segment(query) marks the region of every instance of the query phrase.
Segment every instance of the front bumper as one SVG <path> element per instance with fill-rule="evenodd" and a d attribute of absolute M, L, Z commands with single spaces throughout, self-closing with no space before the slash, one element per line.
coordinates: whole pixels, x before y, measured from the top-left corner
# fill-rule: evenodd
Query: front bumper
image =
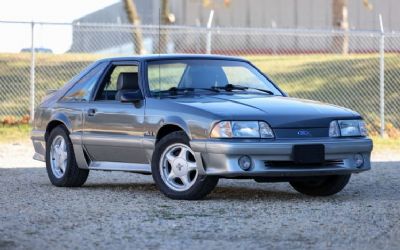
<path fill-rule="evenodd" d="M 325 138 L 323 139 L 291 140 L 287 139 L 267 140 L 261 140 L 254 142 L 243 140 L 192 140 L 191 145 L 192 149 L 195 153 L 196 159 L 200 163 L 203 174 L 225 177 L 255 177 L 268 176 L 275 177 L 298 176 L 333 175 L 356 173 L 371 169 L 370 156 L 373 147 L 372 142 L 369 138 Z M 292 160 L 292 149 L 294 145 L 304 145 L 306 144 L 323 144 L 325 148 L 325 163 L 318 165 L 297 165 Z M 250 156 L 252 160 L 252 166 L 250 170 L 245 171 L 240 168 L 238 162 L 238 158 L 244 155 Z M 354 158 L 355 154 L 359 154 L 363 156 L 364 162 L 361 166 L 357 167 Z"/>
<path fill-rule="evenodd" d="M 45 145 L 45 131 L 41 130 L 32 130 L 31 135 L 31 139 L 34 147 L 35 153 L 33 157 L 33 159 L 45 162 L 45 152 L 46 154 Z"/>

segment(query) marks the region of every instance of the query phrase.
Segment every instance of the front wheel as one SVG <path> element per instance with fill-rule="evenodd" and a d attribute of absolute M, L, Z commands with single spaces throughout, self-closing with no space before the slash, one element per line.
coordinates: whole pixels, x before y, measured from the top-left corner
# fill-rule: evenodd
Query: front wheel
<path fill-rule="evenodd" d="M 350 174 L 346 175 L 341 175 L 329 176 L 319 177 L 313 180 L 303 181 L 293 181 L 289 184 L 296 190 L 301 193 L 312 196 L 329 196 L 335 194 L 339 192 L 346 186 L 350 179 L 351 175 Z"/>
<path fill-rule="evenodd" d="M 162 138 L 156 145 L 152 161 L 152 175 L 158 189 L 168 197 L 174 199 L 195 200 L 203 198 L 214 189 L 218 182 L 218 177 L 199 175 L 194 154 L 189 145 L 189 140 L 184 132 L 173 132 Z"/>

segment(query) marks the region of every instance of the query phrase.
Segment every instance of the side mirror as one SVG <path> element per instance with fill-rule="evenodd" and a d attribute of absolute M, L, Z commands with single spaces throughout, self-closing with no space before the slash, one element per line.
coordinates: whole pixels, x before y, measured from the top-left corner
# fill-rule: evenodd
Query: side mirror
<path fill-rule="evenodd" d="M 120 98 L 120 101 L 123 102 L 129 102 L 133 103 L 138 102 L 142 100 L 143 100 L 143 98 L 142 94 L 140 90 L 135 90 L 137 91 L 132 91 L 123 93 Z"/>

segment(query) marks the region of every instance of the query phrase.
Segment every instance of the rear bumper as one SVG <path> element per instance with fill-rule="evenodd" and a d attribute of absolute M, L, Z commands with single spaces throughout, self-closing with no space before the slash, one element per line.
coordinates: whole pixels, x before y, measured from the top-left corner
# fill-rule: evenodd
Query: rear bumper
<path fill-rule="evenodd" d="M 230 141 L 218 140 L 195 140 L 191 141 L 191 146 L 196 155 L 196 159 L 202 167 L 203 174 L 210 175 L 215 175 L 223 177 L 239 177 L 278 176 L 282 177 L 287 176 L 304 176 L 327 175 L 334 175 L 356 173 L 371 169 L 370 156 L 373 147 L 371 139 L 365 138 L 341 139 L 326 138 L 328 139 L 288 140 L 276 140 L 270 141 L 266 140 L 257 142 L 240 141 L 228 140 Z M 325 156 L 326 164 L 314 165 L 297 165 L 292 162 L 292 149 L 294 145 L 303 145 L 306 144 L 323 144 L 325 148 Z M 241 155 L 251 156 L 252 162 L 251 170 L 245 171 L 239 167 L 238 160 Z M 365 162 L 361 166 L 357 167 L 355 163 L 355 154 L 361 154 Z"/>

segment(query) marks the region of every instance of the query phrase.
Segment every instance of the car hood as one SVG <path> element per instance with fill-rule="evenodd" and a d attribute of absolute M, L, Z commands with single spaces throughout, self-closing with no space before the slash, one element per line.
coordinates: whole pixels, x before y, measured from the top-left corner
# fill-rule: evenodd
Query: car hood
<path fill-rule="evenodd" d="M 274 128 L 317 128 L 328 127 L 330 122 L 335 119 L 349 119 L 360 118 L 359 114 L 351 110 L 345 108 L 314 101 L 300 99 L 280 96 L 272 96 L 245 94 L 233 94 L 231 95 L 223 94 L 217 95 L 206 95 L 187 98 L 177 98 L 172 100 L 182 105 L 187 105 L 214 114 L 221 120 L 262 120 L 266 121 Z"/>

